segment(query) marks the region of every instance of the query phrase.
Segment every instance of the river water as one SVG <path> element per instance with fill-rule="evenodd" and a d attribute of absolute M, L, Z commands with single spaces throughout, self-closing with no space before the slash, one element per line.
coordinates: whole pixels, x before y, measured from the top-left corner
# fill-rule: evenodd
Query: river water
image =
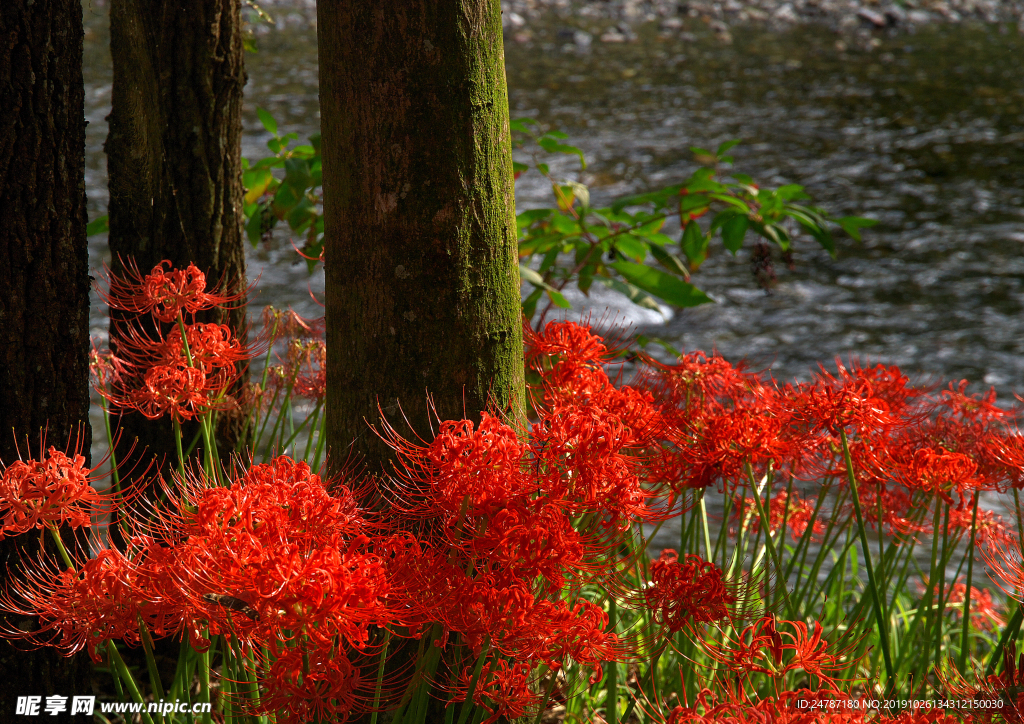
<path fill-rule="evenodd" d="M 858 214 L 880 220 L 859 245 L 844 237 L 833 260 L 806 237 L 797 243 L 794 270 L 778 265 L 779 282 L 770 295 L 756 287 L 746 251 L 733 257 L 719 247 L 693 278 L 717 303 L 664 315 L 633 308 L 605 312 L 607 298 L 577 299 L 596 313 L 687 350 L 717 348 L 729 359 L 749 358 L 755 368 L 769 368 L 778 379 L 807 378 L 814 363 L 853 354 L 865 361 L 898 364 L 906 373 L 937 381 L 967 379 L 979 389 L 993 385 L 1005 401 L 1024 388 L 1024 79 L 1024 37 L 999 26 L 945 25 L 887 38 L 872 52 L 842 50 L 830 32 L 805 26 L 782 33 L 733 28 L 734 43 L 724 44 L 709 32 L 665 40 L 643 27 L 637 43 L 579 45 L 554 21 L 534 34 L 550 42 L 505 43 L 511 114 L 563 129 L 589 158 L 584 176 L 569 156 L 552 163 L 555 172 L 585 182 L 597 207 L 621 195 L 679 182 L 696 168 L 689 146 L 711 147 L 730 138 L 744 140 L 735 150 L 736 168 L 766 185 L 801 183 L 832 215 Z M 243 154 L 253 160 L 265 154 L 266 135 L 256 116 L 257 105 L 271 110 L 283 132 L 295 131 L 303 142 L 319 126 L 315 30 L 288 27 L 259 37 L 260 52 L 248 55 Z M 108 37 L 101 11 L 86 9 L 87 188 L 91 218 L 106 211 L 105 158 L 102 152 L 110 95 Z M 262 274 L 256 307 L 271 303 L 314 316 L 321 313 L 308 293 L 323 291 L 322 272 L 310 278 L 282 234 L 268 245 L 249 250 L 249 277 Z M 534 172 L 517 182 L 517 208 L 554 205 L 548 188 Z M 97 268 L 105 258 L 105 238 L 95 237 L 89 251 Z M 104 337 L 104 310 L 93 307 L 94 336 Z"/>

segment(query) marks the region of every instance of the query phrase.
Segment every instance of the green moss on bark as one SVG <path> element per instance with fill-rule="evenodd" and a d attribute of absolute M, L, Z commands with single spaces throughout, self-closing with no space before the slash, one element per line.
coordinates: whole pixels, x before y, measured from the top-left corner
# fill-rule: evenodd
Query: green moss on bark
<path fill-rule="evenodd" d="M 440 419 L 477 418 L 492 400 L 500 409 L 522 405 L 524 386 L 512 163 L 499 2 L 493 0 L 434 3 L 402 0 L 355 4 L 335 0 L 318 4 L 326 241 L 328 356 L 327 431 L 329 448 L 336 465 L 355 452 L 373 470 L 386 469 L 390 452 L 367 426 L 379 422 L 378 406 L 401 433 L 411 435 L 402 413 L 417 434 L 430 439 L 429 393 Z"/>

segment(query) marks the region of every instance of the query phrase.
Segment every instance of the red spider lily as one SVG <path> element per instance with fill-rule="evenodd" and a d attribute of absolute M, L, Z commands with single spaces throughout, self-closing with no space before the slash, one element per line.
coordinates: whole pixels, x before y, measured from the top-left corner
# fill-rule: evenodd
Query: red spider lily
<path fill-rule="evenodd" d="M 974 523 L 975 531 L 975 545 L 979 547 L 1004 548 L 1016 545 L 1019 539 L 1016 531 L 999 516 L 990 510 L 979 509 Z M 972 523 L 973 510 L 965 508 L 949 508 L 949 530 L 955 534 L 959 532 L 969 533 Z"/>
<path fill-rule="evenodd" d="M 261 675 L 263 686 L 260 704 L 261 713 L 276 714 L 279 724 L 304 724 L 308 722 L 345 721 L 355 712 L 361 711 L 367 695 L 367 683 L 362 680 L 360 669 L 351 662 L 344 651 L 339 651 L 329 645 L 321 646 L 285 648 L 270 665 L 265 675 Z"/>
<path fill-rule="evenodd" d="M 111 385 L 121 384 L 122 379 L 126 373 L 126 365 L 109 350 L 97 351 L 94 345 L 90 352 L 90 371 L 94 386 L 98 389 L 106 389 Z"/>
<path fill-rule="evenodd" d="M 152 420 L 168 414 L 180 422 L 214 409 L 224 409 L 234 403 L 223 395 L 241 376 L 241 364 L 253 356 L 255 348 L 242 346 L 225 325 L 197 323 L 186 326 L 187 354 L 178 327 L 172 328 L 164 340 L 155 343 L 134 330 L 118 342 L 124 367 L 144 371 L 140 381 L 121 374 L 112 390 L 101 386 L 97 391 L 117 408 L 134 409 Z"/>
<path fill-rule="evenodd" d="M 388 621 L 384 600 L 389 591 L 384 568 L 371 549 L 368 535 L 376 530 L 362 515 L 350 491 L 341 485 L 332 496 L 307 465 L 281 456 L 270 464 L 252 466 L 226 488 L 217 486 L 201 474 L 191 474 L 178 484 L 182 491 L 170 498 L 168 512 L 160 511 L 151 527 L 163 539 L 177 541 L 173 548 L 184 572 L 179 583 L 183 595 L 209 621 L 211 634 L 232 631 L 241 639 L 261 639 L 276 653 L 284 641 L 284 632 L 326 645 L 338 634 L 356 649 L 366 644 L 368 627 Z M 240 600 L 255 613 L 251 618 L 233 616 L 211 594 Z"/>
<path fill-rule="evenodd" d="M 21 602 L 16 601 L 6 591 L 0 599 L 0 610 L 20 615 L 39 617 L 39 629 L 28 632 L 7 628 L 2 631 L 4 637 L 25 639 L 37 645 L 52 645 L 69 655 L 86 648 L 96 663 L 103 659 L 99 647 L 109 641 L 123 639 L 135 645 L 139 643 L 139 618 L 141 598 L 135 585 L 130 561 L 116 550 L 101 550 L 97 557 L 63 570 L 52 559 L 42 558 L 24 571 L 24 579 L 16 578 L 9 582 L 9 587 Z"/>
<path fill-rule="evenodd" d="M 991 592 L 987 589 L 978 589 L 971 585 L 971 598 L 970 602 L 971 616 L 977 627 L 990 631 L 995 631 L 1002 628 L 1005 624 L 1005 618 L 999 613 L 993 600 Z M 954 606 L 958 604 L 962 606 L 966 592 L 966 584 L 958 580 L 951 588 L 947 600 L 947 605 Z M 962 619 L 963 613 L 962 608 L 955 610 L 958 619 Z"/>
<path fill-rule="evenodd" d="M 104 302 L 113 309 L 139 314 L 151 314 L 156 321 L 167 323 L 174 322 L 182 312 L 193 315 L 202 310 L 221 307 L 244 298 L 246 293 L 228 294 L 217 294 L 206 291 L 206 276 L 191 263 L 185 270 L 174 270 L 167 259 L 155 266 L 149 274 L 143 276 L 133 261 L 124 262 L 125 276 L 120 277 L 107 270 L 108 292 L 99 292 Z"/>
<path fill-rule="evenodd" d="M 325 321 L 323 317 L 315 319 L 305 319 L 292 310 L 280 310 L 268 305 L 262 313 L 262 323 L 264 330 L 264 334 L 271 343 L 281 339 L 294 339 L 323 338 L 325 330 Z"/>
<path fill-rule="evenodd" d="M 968 424 L 978 426 L 983 428 L 994 422 L 999 422 L 1010 419 L 1012 412 L 1001 408 L 995 404 L 996 396 L 995 389 L 991 388 L 983 395 L 979 394 L 967 395 L 966 390 L 969 383 L 965 380 L 961 380 L 955 389 L 951 381 L 949 388 L 941 393 L 939 399 L 939 405 L 947 409 L 952 417 Z"/>
<path fill-rule="evenodd" d="M 890 430 L 900 423 L 904 404 L 913 393 L 905 388 L 905 379 L 896 368 L 863 369 L 855 360 L 848 369 L 837 359 L 838 378 L 822 367 L 812 385 L 800 385 L 797 416 L 802 419 L 812 428 L 838 435 L 841 430 L 864 431 Z"/>
<path fill-rule="evenodd" d="M 318 403 L 322 403 L 326 395 L 326 346 L 324 342 L 319 340 L 313 340 L 308 347 L 308 351 L 304 358 L 304 362 L 295 379 L 294 392 L 296 396 Z"/>
<path fill-rule="evenodd" d="M 652 361 L 654 369 L 652 388 L 658 401 L 664 403 L 664 414 L 682 416 L 674 420 L 679 427 L 694 411 L 705 412 L 724 410 L 748 395 L 751 389 L 764 386 L 760 375 L 746 372 L 742 365 L 734 366 L 715 352 L 709 358 L 703 351 L 685 354 L 673 365 L 661 365 Z"/>
<path fill-rule="evenodd" d="M 684 562 L 679 562 L 676 550 L 664 549 L 657 561 L 653 561 L 650 568 L 651 582 L 642 592 L 643 604 L 654 612 L 657 620 L 674 633 L 690 625 L 719 621 L 730 617 L 729 608 L 739 600 L 733 585 L 728 584 L 724 579 L 723 572 L 713 563 L 705 561 L 699 556 L 691 554 L 685 556 Z"/>
<path fill-rule="evenodd" d="M 947 697 L 975 702 L 972 722 L 998 722 L 1008 724 L 1021 724 L 1024 720 L 1024 653 L 1017 660 L 1015 642 L 1008 641 L 1002 652 L 1003 670 L 998 674 L 982 675 L 979 671 L 974 671 L 975 684 L 968 682 L 963 673 L 957 671 L 951 660 L 943 667 L 937 667 L 937 676 Z M 996 704 L 986 708 L 985 704 Z"/>
<path fill-rule="evenodd" d="M 601 663 L 608 661 L 622 661 L 627 655 L 627 645 L 614 632 L 606 631 L 609 621 L 608 616 L 600 606 L 581 598 L 571 607 L 565 600 L 553 601 L 539 599 L 526 613 L 521 627 L 515 632 L 507 651 L 520 658 L 540 660 L 553 669 L 560 669 L 567 657 L 591 669 L 590 684 L 598 683 L 602 675 Z"/>
<path fill-rule="evenodd" d="M 771 394 L 767 392 L 749 405 L 716 413 L 711 413 L 696 422 L 691 430 L 684 430 L 677 442 L 678 454 L 688 471 L 687 476 L 676 484 L 681 488 L 705 488 L 717 482 L 727 482 L 733 485 L 747 485 L 749 469 L 759 473 L 771 462 L 776 469 L 785 465 L 799 449 L 788 433 L 787 421 L 777 406 L 766 401 Z"/>
<path fill-rule="evenodd" d="M 406 515 L 427 516 L 443 515 L 457 520 L 461 514 L 471 517 L 488 516 L 535 491 L 536 487 L 524 469 L 525 447 L 511 427 L 485 412 L 475 430 L 470 420 L 441 422 L 439 432 L 427 446 L 420 446 L 404 439 L 388 426 L 383 429 L 382 436 L 397 453 L 401 468 L 395 480 L 399 498 L 392 503 Z"/>
<path fill-rule="evenodd" d="M 596 405 L 556 407 L 533 428 L 534 445 L 537 457 L 538 472 L 545 493 L 569 504 L 574 515 L 593 510 L 609 517 L 606 527 L 624 526 L 626 520 L 646 517 L 651 513 L 645 501 L 651 496 L 641 485 L 642 465 L 640 459 L 625 451 L 644 446 L 645 439 L 623 423 L 622 419 Z"/>
<path fill-rule="evenodd" d="M 99 478 L 94 474 L 99 466 L 85 468 L 85 457 L 79 453 L 80 439 L 71 457 L 51 446 L 42 460 L 16 461 L 5 467 L 0 478 L 0 540 L 6 535 L 15 535 L 48 526 L 69 525 L 73 527 L 89 527 L 92 517 L 104 513 L 115 500 L 109 496 L 101 496 L 92 486 Z"/>
<path fill-rule="evenodd" d="M 524 328 L 527 363 L 534 368 L 544 367 L 540 360 L 546 357 L 558 357 L 561 364 L 570 368 L 599 365 L 604 360 L 611 356 L 603 338 L 591 332 L 589 328 L 569 321 L 549 322 L 542 331 L 535 331 L 527 324 Z"/>
<path fill-rule="evenodd" d="M 954 490 L 959 493 L 977 489 L 982 481 L 977 475 L 978 465 L 966 455 L 939 449 L 924 448 L 915 451 L 914 456 L 898 469 L 896 473 L 897 480 L 908 488 L 921 490 L 938 495 L 951 504 L 950 492 Z"/>
<path fill-rule="evenodd" d="M 809 632 L 807 624 L 801 621 L 782 620 L 777 623 L 783 627 L 780 632 L 774 615 L 768 615 L 748 626 L 732 641 L 723 646 L 706 642 L 700 642 L 710 655 L 739 675 L 755 672 L 779 678 L 793 671 L 803 671 L 818 678 L 829 687 L 836 686 L 835 673 L 848 667 L 851 663 L 846 659 L 855 646 L 849 645 L 838 651 L 830 650 L 829 643 L 822 638 L 824 629 L 815 621 L 813 633 Z"/>
<path fill-rule="evenodd" d="M 168 414 L 176 421 L 188 420 L 216 408 L 215 396 L 226 388 L 222 376 L 217 375 L 210 378 L 201 370 L 196 368 L 164 365 L 150 368 L 146 371 L 140 387 L 121 394 L 107 393 L 103 396 L 116 407 L 123 409 L 134 409 L 149 419 L 156 419 Z"/>
<path fill-rule="evenodd" d="M 802 498 L 797 490 L 791 494 L 782 489 L 770 498 L 767 507 L 770 529 L 773 535 L 779 531 L 785 523 L 794 539 L 798 539 L 806 532 L 815 509 L 813 501 Z M 755 509 L 756 504 L 752 497 L 736 496 L 732 515 L 735 522 L 742 522 L 743 512 Z M 814 521 L 812 529 L 812 536 L 820 536 L 824 534 L 825 528 L 823 521 L 819 518 Z M 755 534 L 760 530 L 760 519 L 753 516 L 748 525 L 750 531 Z"/>
<path fill-rule="evenodd" d="M 906 488 L 887 486 L 881 479 L 866 476 L 859 483 L 859 497 L 865 522 L 869 527 L 885 526 L 889 535 L 913 535 L 919 533 L 926 533 L 931 531 L 930 521 L 924 520 L 920 514 L 925 511 Z M 853 515 L 853 503 L 848 503 L 836 514 L 842 518 L 848 518 Z"/>
<path fill-rule="evenodd" d="M 473 696 L 474 703 L 486 710 L 491 715 L 481 724 L 492 724 L 503 716 L 510 721 L 524 716 L 527 712 L 535 711 L 540 702 L 540 698 L 529 686 L 531 667 L 528 663 L 523 662 L 511 664 L 503 659 L 487 661 L 481 669 Z M 455 703 L 465 701 L 472 678 L 472 667 L 466 666 L 460 674 L 455 693 L 451 701 Z"/>
<path fill-rule="evenodd" d="M 541 577 L 547 581 L 547 589 L 551 592 L 561 591 L 565 585 L 567 572 L 573 575 L 584 566 L 584 557 L 594 557 L 596 552 L 573 527 L 571 521 L 560 505 L 541 499 L 537 501 L 513 501 L 489 517 L 485 531 L 474 535 L 466 544 L 467 553 L 483 561 L 498 585 L 511 585 L 515 581 L 534 581 Z"/>

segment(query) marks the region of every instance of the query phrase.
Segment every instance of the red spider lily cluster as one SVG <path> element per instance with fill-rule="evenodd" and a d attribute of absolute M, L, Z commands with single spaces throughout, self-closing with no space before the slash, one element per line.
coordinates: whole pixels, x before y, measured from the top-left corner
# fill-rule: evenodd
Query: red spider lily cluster
<path fill-rule="evenodd" d="M 85 457 L 76 450 L 71 457 L 51 446 L 41 460 L 17 461 L 5 467 L 0 476 L 0 538 L 50 526 L 68 525 L 72 527 L 83 527 L 91 525 L 92 517 L 102 513 L 106 503 L 93 486 L 98 479 L 95 468 L 86 468 Z"/>
<path fill-rule="evenodd" d="M 938 393 L 914 386 L 894 367 L 839 364 L 835 374 L 822 369 L 810 383 L 783 385 L 703 352 L 685 355 L 671 366 L 649 360 L 635 385 L 614 384 L 605 367 L 617 355 L 593 331 L 572 323 L 550 323 L 541 333 L 527 329 L 527 363 L 534 376 L 530 427 L 494 412 L 476 420 L 440 421 L 433 440 L 406 441 L 391 427 L 377 431 L 397 455 L 396 471 L 388 478 L 325 480 L 306 463 L 285 455 L 216 472 L 183 465 L 156 505 L 123 505 L 124 548 L 36 561 L 7 587 L 0 608 L 39 618 L 39 629 L 2 634 L 102 659 L 116 640 L 143 646 L 150 638 L 185 637 L 196 652 L 210 652 L 216 637 L 260 686 L 258 701 L 235 692 L 235 711 L 277 715 L 277 722 L 338 721 L 406 705 L 410 686 L 425 684 L 450 707 L 473 704 L 485 713 L 483 724 L 539 713 L 545 704 L 537 674 L 581 667 L 596 685 L 608 663 L 629 662 L 686 636 L 722 675 L 715 690 L 703 689 L 693 705 L 649 708 L 657 722 L 883 722 L 952 724 L 945 712 L 913 711 L 887 717 L 827 704 L 851 698 L 842 691 L 863 650 L 817 621 L 778 617 L 765 608 L 772 597 L 763 576 L 667 548 L 649 565 L 637 552 L 637 529 L 676 516 L 685 499 L 713 487 L 727 494 L 737 535 L 777 541 L 823 536 L 829 523 L 851 514 L 842 504 L 829 509 L 806 491 L 823 480 L 858 499 L 867 523 L 899 535 L 958 534 L 967 529 L 1014 592 L 1024 589 L 1024 565 L 997 552 L 1017 537 L 1012 527 L 990 511 L 971 510 L 979 494 L 1023 484 L 1024 446 L 991 396 L 969 396 L 961 385 Z M 132 266 L 126 279 L 112 278 L 106 301 L 123 312 L 150 316 L 154 326 L 131 325 L 115 341 L 117 355 L 94 353 L 94 371 L 105 398 L 115 407 L 183 421 L 218 411 L 252 352 L 223 325 L 197 322 L 194 315 L 239 298 L 210 292 L 199 269 L 176 271 L 162 263 L 144 277 Z M 65 524 L 87 525 L 100 506 L 83 459 L 51 450 L 43 459 L 9 465 L 0 483 L 0 533 L 9 534 Z M 267 342 L 287 348 L 250 401 L 293 395 L 321 406 L 326 385 L 322 327 L 294 313 L 266 312 Z M 989 592 L 957 583 L 944 591 L 950 606 L 970 596 L 972 613 L 999 627 L 1002 621 Z M 417 645 L 422 650 L 415 671 L 390 671 L 378 686 L 378 662 Z M 614 625 L 617 604 L 647 613 L 651 627 L 626 633 Z M 919 510 L 948 505 L 944 531 L 935 531 Z M 1006 672 L 972 692 L 1002 692 L 1018 682 Z M 847 488 L 847 454 L 861 486 Z M 607 607 L 590 599 L 597 587 L 614 602 Z M 785 690 L 798 674 L 812 689 Z M 950 690 L 968 684 L 948 676 Z"/>
<path fill-rule="evenodd" d="M 100 294 L 111 309 L 137 316 L 128 321 L 127 327 L 112 336 L 111 345 L 117 353 L 94 353 L 93 370 L 99 393 L 118 411 L 133 410 L 152 420 L 168 415 L 177 422 L 190 420 L 209 411 L 228 408 L 236 403 L 225 394 L 239 379 L 254 351 L 240 342 L 227 325 L 197 322 L 194 315 L 207 310 L 216 309 L 243 298 L 245 293 L 227 295 L 208 291 L 205 275 L 192 264 L 185 270 L 163 269 L 171 262 L 163 261 L 145 276 L 131 263 L 127 263 L 125 276 L 109 274 L 108 289 Z M 151 323 L 146 323 L 145 315 L 151 316 Z"/>

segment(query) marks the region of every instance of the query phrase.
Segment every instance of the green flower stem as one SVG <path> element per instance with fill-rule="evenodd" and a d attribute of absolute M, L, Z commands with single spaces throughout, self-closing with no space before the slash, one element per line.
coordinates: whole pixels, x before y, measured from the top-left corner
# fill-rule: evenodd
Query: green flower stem
<path fill-rule="evenodd" d="M 141 638 L 146 660 L 151 687 L 155 695 L 162 700 L 166 699 L 165 692 L 159 674 L 153 652 L 153 643 L 149 631 L 140 614 L 137 618 Z"/>
<path fill-rule="evenodd" d="M 938 567 L 938 582 L 937 612 L 934 636 L 936 651 L 936 662 L 942 661 L 942 642 L 943 636 L 942 623 L 944 615 L 945 597 L 945 562 L 948 558 L 947 551 L 949 551 L 949 528 L 950 504 L 946 502 L 942 534 L 942 543 L 941 547 L 943 564 Z"/>
<path fill-rule="evenodd" d="M 53 525 L 48 523 L 46 526 L 57 546 L 59 552 L 68 569 L 74 570 L 76 567 L 72 561 L 61 539 L 57 528 Z"/>
<path fill-rule="evenodd" d="M 968 546 L 967 571 L 963 607 L 963 614 L 961 642 L 961 647 L 958 665 L 960 671 L 965 673 L 969 646 L 970 614 L 971 592 L 974 559 L 977 519 L 980 495 L 980 491 L 974 490 L 970 535 Z"/>
<path fill-rule="evenodd" d="M 706 554 L 706 560 L 713 563 L 713 549 L 711 543 L 707 510 L 705 498 L 706 488 L 701 490 L 699 497 L 699 501 Z"/>
<path fill-rule="evenodd" d="M 178 472 L 183 478 L 185 474 L 185 456 L 182 447 L 182 432 L 180 422 L 175 418 L 172 419 L 174 441 L 178 459 Z"/>
<path fill-rule="evenodd" d="M 999 658 L 1008 642 L 1015 639 L 1019 634 L 1022 622 L 1024 622 L 1024 604 L 1018 604 L 1014 614 L 1004 627 L 997 645 L 991 652 L 985 671 L 986 676 L 993 674 Z"/>
<path fill-rule="evenodd" d="M 753 488 L 753 497 L 761 523 L 761 528 L 764 532 L 767 549 L 778 574 L 781 578 L 784 570 L 776 547 L 771 535 L 770 526 L 770 519 L 760 498 L 760 492 L 757 488 L 753 475 L 753 471 L 749 464 L 747 466 L 748 478 Z M 797 621 L 799 614 L 789 596 L 786 580 L 780 579 L 779 585 L 790 620 Z M 765 490 L 766 495 L 770 496 L 770 486 L 766 479 Z"/>
<path fill-rule="evenodd" d="M 200 693 L 200 702 L 207 704 L 211 703 L 210 675 L 211 657 L 211 652 L 208 648 L 206 651 L 199 654 L 200 660 L 199 665 Z M 202 716 L 203 724 L 212 724 L 212 715 L 210 711 L 205 711 Z M 210 647 L 212 649 L 212 641 Z"/>
<path fill-rule="evenodd" d="M 110 640 L 107 645 L 109 654 L 116 670 L 117 675 L 123 682 L 134 700 L 140 704 L 144 704 L 144 699 L 131 673 L 117 650 L 115 643 Z M 140 714 L 146 724 L 154 724 L 154 721 L 144 707 Z"/>
<path fill-rule="evenodd" d="M 618 665 L 615 660 L 607 662 L 608 670 L 606 685 L 605 710 L 605 721 L 609 724 L 618 724 Z M 618 624 L 618 617 L 617 602 L 614 595 L 609 595 L 609 630 L 614 634 Z"/>
<path fill-rule="evenodd" d="M 537 715 L 534 721 L 534 724 L 540 724 L 556 683 L 557 677 L 557 670 L 551 671 L 549 670 L 551 677 L 548 682 L 545 691 L 543 699 L 538 709 Z"/>
<path fill-rule="evenodd" d="M 482 670 L 484 662 L 490 651 L 490 636 L 486 636 L 484 645 L 475 665 L 473 673 L 464 702 L 460 710 L 458 724 L 466 724 L 471 710 L 473 709 L 473 698 Z"/>
<path fill-rule="evenodd" d="M 391 630 L 385 630 L 384 640 L 378 667 L 376 684 L 374 694 L 373 706 L 370 720 L 370 724 L 377 724 L 379 705 L 385 666 L 386 657 L 390 642 L 391 634 Z"/>
<path fill-rule="evenodd" d="M 894 694 L 896 683 L 890 650 L 890 644 L 881 594 L 877 587 L 873 565 L 862 512 L 860 504 L 859 493 L 845 430 L 841 430 L 840 433 L 848 481 L 851 491 L 851 496 L 857 519 L 858 531 L 865 559 L 865 566 L 868 576 L 870 589 L 878 627 L 882 654 L 887 676 L 886 694 L 887 698 Z"/>

